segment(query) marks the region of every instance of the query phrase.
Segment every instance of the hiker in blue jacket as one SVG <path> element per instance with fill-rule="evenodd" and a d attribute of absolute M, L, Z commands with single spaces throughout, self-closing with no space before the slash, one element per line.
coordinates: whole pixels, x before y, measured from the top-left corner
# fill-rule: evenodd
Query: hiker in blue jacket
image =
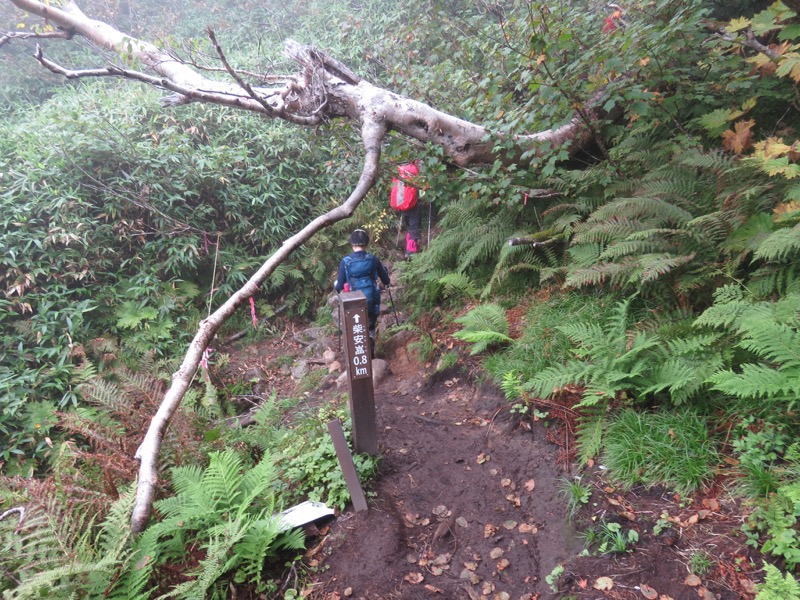
<path fill-rule="evenodd" d="M 349 239 L 353 252 L 342 259 L 339 265 L 335 288 L 338 293 L 345 289 L 347 283 L 350 291 L 362 291 L 367 299 L 367 306 L 369 321 L 370 337 L 374 339 L 374 335 L 377 319 L 380 313 L 381 293 L 377 283 L 379 279 L 387 288 L 390 284 L 390 278 L 388 272 L 378 258 L 365 250 L 369 242 L 368 234 L 364 229 L 355 229 Z"/>

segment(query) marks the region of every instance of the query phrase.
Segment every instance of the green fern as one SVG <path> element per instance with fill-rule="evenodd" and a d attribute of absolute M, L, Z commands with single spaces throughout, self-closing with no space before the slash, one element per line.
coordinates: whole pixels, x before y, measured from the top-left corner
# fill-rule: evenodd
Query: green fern
<path fill-rule="evenodd" d="M 525 383 L 525 388 L 534 395 L 547 397 L 556 393 L 560 388 L 570 384 L 583 385 L 585 389 L 579 406 L 590 406 L 611 400 L 621 393 L 642 394 L 654 384 L 649 375 L 655 366 L 661 363 L 664 357 L 659 338 L 642 332 L 630 333 L 627 326 L 628 308 L 632 298 L 618 304 L 611 318 L 603 325 L 579 322 L 558 327 L 576 346 L 574 351 L 576 359 L 565 364 L 549 367 L 538 373 Z"/>
<path fill-rule="evenodd" d="M 600 405 L 585 408 L 577 419 L 577 427 L 576 443 L 578 450 L 577 456 L 581 464 L 586 464 L 600 453 L 603 445 L 604 434 L 607 426 L 607 414 L 605 405 Z"/>
<path fill-rule="evenodd" d="M 738 346 L 762 362 L 746 362 L 738 367 L 738 372 L 731 369 L 720 370 L 708 379 L 715 389 L 738 398 L 755 400 L 764 399 L 786 403 L 789 410 L 795 405 L 800 394 L 800 329 L 795 318 L 800 309 L 800 295 L 792 294 L 777 302 L 747 302 L 741 294 L 732 296 L 729 290 L 717 296 L 717 302 L 696 320 L 696 324 L 723 327 L 739 337 Z"/>
<path fill-rule="evenodd" d="M 509 335 L 509 326 L 504 308 L 495 304 L 483 304 L 475 308 L 464 315 L 453 320 L 463 326 L 462 330 L 452 335 L 457 338 L 473 344 L 470 353 L 474 355 L 484 351 L 493 344 L 512 343 L 513 339 Z"/>
<path fill-rule="evenodd" d="M 756 596 L 756 600 L 800 600 L 800 583 L 789 573 L 782 575 L 779 569 L 773 565 L 765 562 L 764 567 L 766 574 L 765 582 L 757 586 L 758 592 Z"/>
<path fill-rule="evenodd" d="M 232 451 L 211 453 L 208 467 L 204 470 L 194 465 L 172 469 L 172 481 L 176 495 L 157 502 L 155 507 L 165 517 L 147 529 L 136 544 L 136 564 L 146 563 L 144 568 L 149 569 L 183 548 L 188 543 L 197 544 L 206 551 L 206 557 L 190 575 L 194 578 L 179 585 L 162 597 L 203 598 L 217 580 L 228 574 L 235 578 L 254 578 L 255 584 L 260 585 L 265 559 L 284 549 L 297 549 L 304 545 L 303 531 L 287 531 L 275 514 L 275 495 L 269 492 L 276 486 L 276 471 L 268 454 L 252 468 L 247 468 L 241 456 Z"/>
<path fill-rule="evenodd" d="M 67 514 L 61 504 L 54 500 L 47 505 L 33 508 L 21 526 L 11 537 L 3 536 L 3 556 L 14 556 L 20 565 L 15 575 L 20 581 L 19 585 L 4 592 L 4 598 L 15 599 L 50 597 L 107 597 L 137 599 L 150 597 L 143 592 L 146 580 L 133 580 L 121 575 L 131 555 L 129 517 L 134 498 L 132 491 L 128 489 L 115 503 L 95 534 L 91 519 L 86 518 L 78 511 Z"/>
<path fill-rule="evenodd" d="M 797 257 L 798 252 L 800 252 L 800 225 L 790 228 L 779 229 L 766 238 L 758 247 L 754 254 L 755 259 L 773 261 L 784 260 Z"/>

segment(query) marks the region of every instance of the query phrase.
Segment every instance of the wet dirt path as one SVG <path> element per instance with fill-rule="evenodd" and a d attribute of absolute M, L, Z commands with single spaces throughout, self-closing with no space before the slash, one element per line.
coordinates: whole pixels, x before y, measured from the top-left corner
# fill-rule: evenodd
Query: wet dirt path
<path fill-rule="evenodd" d="M 453 377 L 426 382 L 422 368 L 399 352 L 392 366 L 393 373 L 375 391 L 379 445 L 382 458 L 378 478 L 370 491 L 369 512 L 346 512 L 334 522 L 326 538 L 317 546 L 313 560 L 318 567 L 312 598 L 331 600 L 348 597 L 357 599 L 488 598 L 530 599 L 555 597 L 544 579 L 552 569 L 577 551 L 565 512 L 565 501 L 559 492 L 564 472 L 555 464 L 558 448 L 547 442 L 543 424 L 523 425 L 508 412 L 508 404 L 499 391 L 488 386 L 477 387 Z"/>

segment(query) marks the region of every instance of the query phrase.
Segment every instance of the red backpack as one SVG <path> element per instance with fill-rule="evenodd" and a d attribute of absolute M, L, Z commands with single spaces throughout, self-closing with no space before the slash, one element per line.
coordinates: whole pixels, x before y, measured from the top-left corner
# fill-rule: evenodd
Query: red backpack
<path fill-rule="evenodd" d="M 393 178 L 392 183 L 390 204 L 393 209 L 404 211 L 415 207 L 418 200 L 418 189 L 407 184 L 402 180 L 397 178 Z M 416 163 L 411 163 L 398 166 L 398 170 L 399 176 L 406 180 L 412 179 L 419 174 L 419 169 Z"/>

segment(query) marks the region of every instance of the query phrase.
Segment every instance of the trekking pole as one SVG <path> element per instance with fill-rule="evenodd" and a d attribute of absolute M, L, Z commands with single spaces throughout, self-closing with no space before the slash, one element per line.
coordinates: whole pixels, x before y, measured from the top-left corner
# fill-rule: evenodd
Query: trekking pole
<path fill-rule="evenodd" d="M 396 325 L 399 326 L 399 320 L 396 309 L 395 304 L 390 289 L 387 285 L 386 289 L 389 295 L 396 321 Z"/>
<path fill-rule="evenodd" d="M 342 346 L 342 319 L 341 300 L 339 291 L 335 289 L 337 295 L 338 305 L 338 328 L 337 326 L 338 332 L 338 352 L 341 352 Z"/>
<path fill-rule="evenodd" d="M 428 229 L 427 246 L 431 245 L 430 244 L 431 232 L 432 208 L 432 203 L 429 203 L 429 214 Z"/>

